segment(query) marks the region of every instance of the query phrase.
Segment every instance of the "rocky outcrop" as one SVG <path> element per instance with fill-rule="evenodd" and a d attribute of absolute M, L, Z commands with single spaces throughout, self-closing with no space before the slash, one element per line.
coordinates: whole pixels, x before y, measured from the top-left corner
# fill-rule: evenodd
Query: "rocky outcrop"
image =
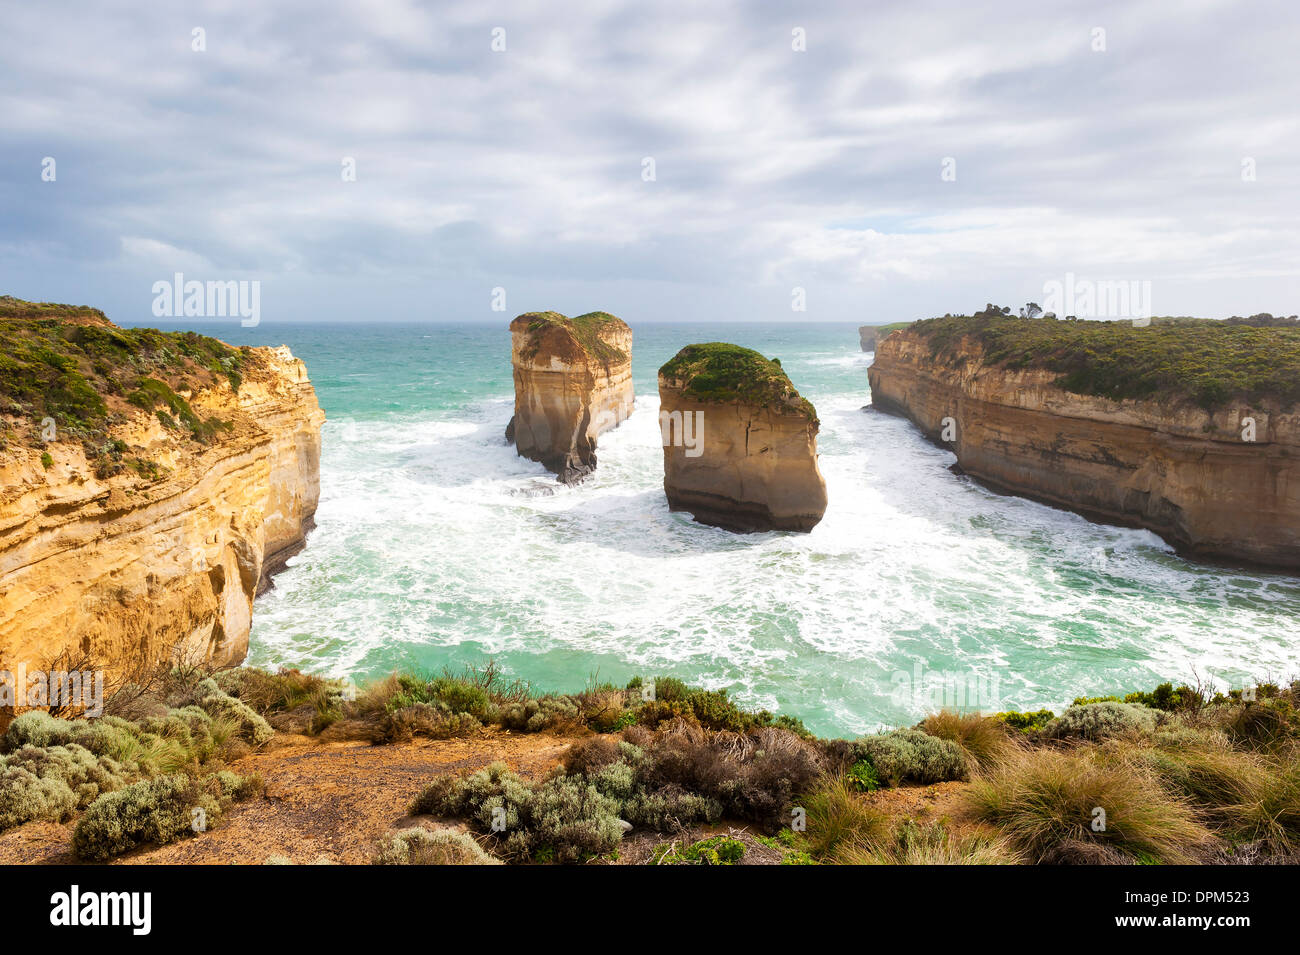
<path fill-rule="evenodd" d="M 814 406 L 798 393 L 778 364 L 751 350 L 721 343 L 686 346 L 659 371 L 660 420 L 664 449 L 664 488 L 671 510 L 687 510 L 699 522 L 739 532 L 776 530 L 809 531 L 822 519 L 827 503 L 826 485 L 818 468 L 816 442 L 819 426 Z"/>
<path fill-rule="evenodd" d="M 878 343 L 902 326 L 896 323 L 896 325 L 876 326 L 863 325 L 859 327 L 860 344 L 862 352 L 875 352 Z"/>
<path fill-rule="evenodd" d="M 631 367 L 632 331 L 624 322 L 608 313 L 597 312 L 571 318 L 552 312 L 522 314 L 511 323 L 513 377 L 515 388 L 515 412 L 506 431 L 507 440 L 514 443 L 520 455 L 541 463 L 565 484 L 577 483 L 597 467 L 597 436 L 624 421 L 632 412 L 634 400 Z"/>
<path fill-rule="evenodd" d="M 224 664 L 240 662 L 246 655 L 254 595 L 278 566 L 303 543 L 319 499 L 320 430 L 324 420 L 304 364 L 282 347 L 228 350 L 239 359 L 239 378 L 212 376 L 191 390 L 165 391 L 172 411 L 135 406 L 108 392 L 108 417 L 93 444 L 106 441 L 107 457 L 75 439 L 9 443 L 0 459 L 0 668 L 45 666 L 59 659 L 127 675 L 168 656 Z M 203 441 L 187 433 L 174 414 L 195 422 Z M 110 339 L 133 332 L 101 323 Z M 25 425 L 21 417 L 8 417 L 10 436 Z"/>
<path fill-rule="evenodd" d="M 906 416 L 930 437 L 953 451 L 963 472 L 992 487 L 1079 512 L 1095 520 L 1153 530 L 1187 555 L 1300 569 L 1300 411 L 1274 402 L 1255 406 L 1231 401 L 1213 413 L 1184 398 L 1112 400 L 1063 390 L 1054 371 L 987 361 L 984 346 L 968 335 L 940 351 L 919 331 L 907 328 L 880 342 L 869 376 L 873 407 Z"/>

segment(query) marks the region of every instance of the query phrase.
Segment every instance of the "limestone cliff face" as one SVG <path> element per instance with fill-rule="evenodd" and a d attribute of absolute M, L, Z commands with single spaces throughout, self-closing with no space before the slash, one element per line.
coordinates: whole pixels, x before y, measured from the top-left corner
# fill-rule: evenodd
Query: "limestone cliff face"
<path fill-rule="evenodd" d="M 689 346 L 659 372 L 660 417 L 664 451 L 664 488 L 671 510 L 687 510 L 699 522 L 739 532 L 782 530 L 809 532 L 821 519 L 827 505 L 826 485 L 818 467 L 816 442 L 819 426 L 814 407 L 799 396 L 777 365 L 770 382 L 776 390 L 754 386 L 752 379 L 718 390 L 699 386 L 719 369 L 692 359 L 691 350 L 713 346 Z M 759 361 L 767 361 L 746 349 L 735 349 Z M 740 374 L 748 374 L 751 368 L 744 365 Z"/>
<path fill-rule="evenodd" d="M 1295 408 L 1230 406 L 1212 414 L 1189 402 L 1117 401 L 1067 392 L 1053 384 L 1058 375 L 1042 369 L 1015 370 L 985 364 L 981 345 L 967 337 L 949 358 L 933 358 L 928 341 L 913 331 L 901 330 L 879 344 L 869 375 L 873 407 L 906 416 L 930 437 L 953 450 L 963 471 L 990 486 L 1076 511 L 1099 521 L 1150 528 L 1188 555 L 1251 562 L 1300 571 L 1300 415 Z M 1246 416 L 1255 419 L 1255 441 L 1242 440 Z M 944 440 L 945 417 L 951 419 L 953 441 Z"/>
<path fill-rule="evenodd" d="M 865 325 L 859 327 L 860 344 L 862 352 L 873 352 L 877 350 L 878 344 L 901 327 L 901 323 L 896 325 L 872 326 Z"/>
<path fill-rule="evenodd" d="M 253 599 L 261 583 L 302 542 L 318 503 L 321 412 L 304 365 L 284 348 L 261 348 L 244 351 L 243 378 L 237 395 L 226 381 L 188 395 L 194 412 L 230 423 L 207 445 L 183 439 L 148 411 L 136 409 L 113 424 L 111 435 L 163 467 L 160 479 L 150 480 L 130 471 L 100 480 L 81 443 L 56 441 L 44 447 L 10 447 L 0 461 L 0 654 L 7 665 L 43 666 L 61 656 L 120 673 L 171 654 L 223 664 L 241 661 L 247 651 Z"/>
<path fill-rule="evenodd" d="M 520 455 L 541 463 L 565 484 L 575 483 L 596 469 L 597 436 L 624 421 L 632 413 L 634 398 L 631 369 L 632 330 L 622 321 L 605 313 L 594 313 L 570 319 L 553 312 L 522 314 L 511 323 L 513 377 L 515 388 L 515 413 L 505 433 Z"/>

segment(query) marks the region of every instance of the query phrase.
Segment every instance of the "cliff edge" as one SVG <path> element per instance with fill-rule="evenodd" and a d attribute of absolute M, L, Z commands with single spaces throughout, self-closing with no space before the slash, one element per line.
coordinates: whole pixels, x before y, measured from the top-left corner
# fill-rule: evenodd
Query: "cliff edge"
<path fill-rule="evenodd" d="M 817 464 L 816 440 L 819 424 L 813 404 L 800 396 L 778 362 L 751 350 L 724 343 L 688 345 L 658 371 L 665 473 L 664 486 L 671 510 L 687 510 L 700 522 L 739 532 L 775 530 L 809 531 L 822 519 L 827 503 L 826 486 Z"/>
<path fill-rule="evenodd" d="M 873 407 L 910 418 L 927 436 L 955 452 L 961 470 L 989 486 L 1076 511 L 1098 521 L 1152 529 L 1188 556 L 1241 561 L 1300 571 L 1300 329 L 1250 327 L 1196 319 L 1139 327 L 1123 322 L 1053 321 L 981 314 L 921 321 L 879 343 L 869 375 Z"/>
<path fill-rule="evenodd" d="M 567 485 L 578 482 L 596 468 L 597 436 L 624 421 L 632 413 L 634 398 L 631 369 L 632 330 L 622 320 L 601 311 L 570 318 L 552 311 L 522 314 L 510 323 L 516 410 L 506 430 L 506 440 L 515 443 L 519 455 L 541 463 Z"/>
<path fill-rule="evenodd" d="M 220 664 L 239 662 L 247 652 L 253 598 L 260 587 L 304 541 L 319 499 L 320 430 L 324 420 L 305 367 L 287 348 L 236 348 L 197 334 L 118 328 L 96 310 L 0 299 L 0 600 L 0 666 L 93 668 L 128 677 L 167 657 Z"/>

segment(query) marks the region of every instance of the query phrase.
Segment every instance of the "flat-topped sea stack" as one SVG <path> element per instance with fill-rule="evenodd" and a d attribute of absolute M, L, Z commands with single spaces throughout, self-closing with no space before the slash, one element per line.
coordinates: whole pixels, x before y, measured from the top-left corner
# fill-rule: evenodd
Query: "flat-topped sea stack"
<path fill-rule="evenodd" d="M 194 333 L 118 328 L 95 309 L 23 302 L 0 296 L 0 658 L 0 667 L 105 669 L 111 678 L 142 673 L 168 657 L 220 665 L 238 663 L 246 655 L 254 595 L 303 542 L 319 499 L 320 432 L 324 418 L 303 364 L 285 348 L 236 348 Z"/>
<path fill-rule="evenodd" d="M 576 483 L 597 468 L 597 436 L 624 421 L 633 410 L 634 396 L 631 368 L 632 332 L 627 323 L 605 312 L 593 312 L 570 319 L 554 311 L 522 314 L 510 324 L 516 409 L 505 434 L 522 456 L 539 462 L 566 484 Z"/>
<path fill-rule="evenodd" d="M 782 530 L 808 532 L 822 519 L 827 503 L 826 486 L 818 467 L 816 442 L 819 424 L 814 406 L 799 394 L 777 360 L 770 360 L 755 351 L 725 342 L 689 345 L 659 369 L 660 418 L 664 449 L 664 487 L 671 510 L 687 510 L 699 522 L 739 532 Z"/>
<path fill-rule="evenodd" d="M 1265 316 L 1233 320 L 1154 320 L 1143 328 L 1127 322 L 1027 319 L 985 311 L 972 316 L 948 316 L 915 323 L 880 343 L 869 376 L 873 407 L 908 417 L 926 434 L 954 452 L 962 471 L 989 486 L 1073 510 L 1096 520 L 1151 529 L 1188 556 L 1258 563 L 1300 572 L 1300 327 L 1266 327 Z"/>

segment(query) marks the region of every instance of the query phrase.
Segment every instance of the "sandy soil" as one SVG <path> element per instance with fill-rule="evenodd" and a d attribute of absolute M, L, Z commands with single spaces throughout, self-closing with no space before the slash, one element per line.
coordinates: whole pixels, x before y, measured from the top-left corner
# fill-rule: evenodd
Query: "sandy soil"
<path fill-rule="evenodd" d="M 231 807 L 212 831 L 165 846 L 142 848 L 107 864 L 263 864 L 273 855 L 298 863 L 368 864 L 381 837 L 411 825 L 446 826 L 448 822 L 408 814 L 407 807 L 426 783 L 438 773 L 473 771 L 499 759 L 527 778 L 542 778 L 557 766 L 573 738 L 490 730 L 469 739 L 425 740 L 376 746 L 363 742 L 324 742 L 310 737 L 279 734 L 266 749 L 235 761 L 230 767 L 241 774 L 260 773 L 265 783 L 264 795 Z M 910 817 L 922 822 L 945 820 L 955 834 L 972 827 L 959 808 L 963 782 L 882 790 L 862 797 L 878 809 L 898 818 Z M 725 822 L 714 826 L 694 827 L 675 835 L 640 830 L 627 834 L 614 863 L 644 864 L 663 841 L 684 845 L 718 834 L 742 840 L 748 848 L 742 864 L 779 864 L 785 854 L 758 841 L 763 834 L 753 827 Z M 0 864 L 79 864 L 69 849 L 74 823 L 32 822 L 0 834 Z"/>
<path fill-rule="evenodd" d="M 232 806 L 215 828 L 195 838 L 160 847 L 141 849 L 118 858 L 109 864 L 260 864 L 276 854 L 302 865 L 318 861 L 369 864 L 380 836 L 428 819 L 408 816 L 406 807 L 428 781 L 438 773 L 472 771 L 500 759 L 526 777 L 543 776 L 555 766 L 571 741 L 550 735 L 489 732 L 473 739 L 419 740 L 410 743 L 375 746 L 362 742 L 324 743 L 304 737 L 278 737 L 267 750 L 240 759 L 230 767 L 240 773 L 260 772 L 265 784 L 264 796 Z M 74 824 L 35 822 L 0 834 L 0 864 L 76 864 L 69 848 Z"/>

